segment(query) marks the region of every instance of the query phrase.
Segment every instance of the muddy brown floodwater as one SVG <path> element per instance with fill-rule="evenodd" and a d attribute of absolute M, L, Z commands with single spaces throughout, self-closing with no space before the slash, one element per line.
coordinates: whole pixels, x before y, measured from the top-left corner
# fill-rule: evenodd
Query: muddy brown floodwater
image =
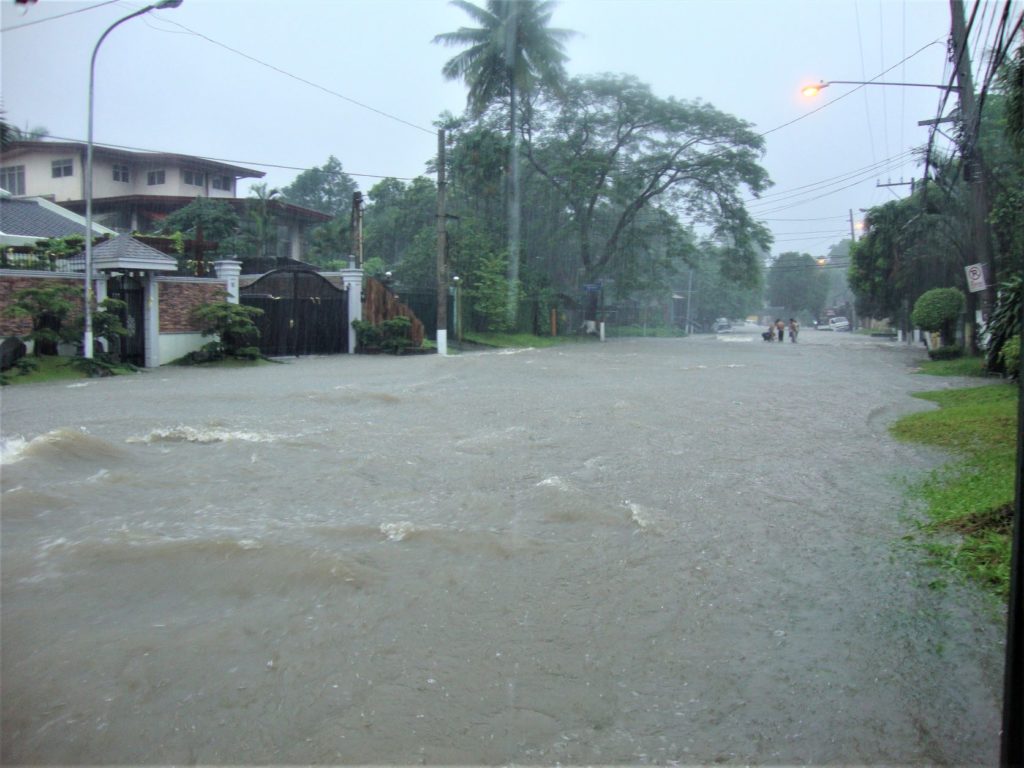
<path fill-rule="evenodd" d="M 551 349 L 404 358 L 347 356 L 301 359 L 251 370 L 162 369 L 109 380 L 5 388 L 2 393 L 2 734 L 4 763 L 396 763 L 400 764 L 997 763 L 1004 632 L 998 612 L 967 587 L 929 588 L 936 576 L 905 541 L 916 514 L 903 503 L 904 485 L 941 463 L 941 456 L 894 442 L 886 428 L 899 415 L 931 407 L 909 394 L 959 383 L 913 375 L 921 350 L 849 335 L 806 331 L 798 344 L 763 344 L 756 335 L 598 342 Z"/>

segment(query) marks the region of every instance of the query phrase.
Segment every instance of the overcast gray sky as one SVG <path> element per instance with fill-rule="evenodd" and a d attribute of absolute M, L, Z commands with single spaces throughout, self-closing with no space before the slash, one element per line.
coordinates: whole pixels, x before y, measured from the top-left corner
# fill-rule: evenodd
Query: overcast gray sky
<path fill-rule="evenodd" d="M 460 113 L 466 101 L 463 85 L 443 80 L 440 67 L 456 50 L 432 44 L 432 36 L 470 23 L 465 13 L 441 0 L 185 0 L 179 9 L 157 11 L 119 26 L 102 45 L 96 68 L 96 142 L 215 158 L 264 170 L 271 187 L 288 184 L 301 169 L 323 164 L 332 153 L 367 191 L 380 176 L 414 177 L 436 151 L 435 120 L 444 110 Z M 943 92 L 933 88 L 831 86 L 815 99 L 803 98 L 798 88 L 810 80 L 868 80 L 898 64 L 883 80 L 938 84 L 948 81 L 949 2 L 943 0 L 561 0 L 552 24 L 580 33 L 567 44 L 570 74 L 633 73 L 662 96 L 703 100 L 768 132 L 763 162 L 776 186 L 749 209 L 776 233 L 775 254 L 793 249 L 818 255 L 849 234 L 849 213 L 909 194 L 909 187 L 877 187 L 877 182 L 908 181 L 922 172 L 908 151 L 927 142 L 927 130 L 916 123 L 935 116 Z M 42 0 L 26 8 L 2 0 L 2 97 L 7 119 L 19 127 L 44 125 L 54 137 L 86 140 L 88 65 L 92 49 L 107 25 L 145 4 L 127 0 L 107 3 Z M 1004 3 L 982 2 L 971 38 L 975 70 L 984 70 L 983 51 Z"/>

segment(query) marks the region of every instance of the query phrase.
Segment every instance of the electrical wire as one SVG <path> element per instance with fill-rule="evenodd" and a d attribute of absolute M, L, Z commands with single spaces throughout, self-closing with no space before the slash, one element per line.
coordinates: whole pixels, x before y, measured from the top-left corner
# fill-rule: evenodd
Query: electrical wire
<path fill-rule="evenodd" d="M 858 45 L 861 64 L 861 74 L 862 80 L 867 80 L 863 43 L 863 38 L 861 30 L 859 7 L 859 3 L 855 0 L 854 4 Z M 874 160 L 877 156 L 875 150 L 873 131 L 873 120 L 871 119 L 870 104 L 866 90 L 863 94 L 867 129 L 872 158 Z"/>
<path fill-rule="evenodd" d="M 31 26 L 55 20 L 76 14 L 92 10 L 121 1 L 119 0 L 106 0 L 106 2 L 102 2 L 95 5 L 74 10 L 21 24 L 0 28 L 0 33 L 4 33 Z"/>
<path fill-rule="evenodd" d="M 167 17 L 160 17 L 160 21 L 173 25 L 209 43 L 291 79 L 384 117 L 433 136 L 437 133 L 435 129 L 430 129 L 416 124 L 347 96 L 301 76 L 294 74 L 275 65 L 212 38 Z M 167 32 L 170 30 L 161 30 Z"/>
<path fill-rule="evenodd" d="M 327 172 L 320 168 L 314 167 L 312 168 L 256 161 L 227 159 L 201 155 L 189 155 L 193 157 L 204 160 L 241 166 L 253 166 L 302 172 L 311 171 Z M 95 147 L 101 147 L 147 153 L 174 155 L 180 156 L 182 154 L 117 144 L 93 142 Z M 404 181 L 413 181 L 415 177 L 405 177 L 389 175 L 365 173 L 343 170 L 342 175 L 383 179 L 394 179 Z M 56 140 L 85 144 L 81 139 L 57 136 L 47 136 Z"/>

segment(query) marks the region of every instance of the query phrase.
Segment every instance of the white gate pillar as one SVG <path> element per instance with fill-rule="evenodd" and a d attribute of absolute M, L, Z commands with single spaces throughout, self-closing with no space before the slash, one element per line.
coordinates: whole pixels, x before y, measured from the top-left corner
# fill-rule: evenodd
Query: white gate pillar
<path fill-rule="evenodd" d="M 228 259 L 215 261 L 214 266 L 217 277 L 225 280 L 227 296 L 227 303 L 239 304 L 239 280 L 242 262 Z"/>
<path fill-rule="evenodd" d="M 347 294 L 348 314 L 347 320 L 348 338 L 348 354 L 354 354 L 356 347 L 356 335 L 352 324 L 353 320 L 362 320 L 362 305 L 363 269 L 351 267 L 340 271 Z"/>
<path fill-rule="evenodd" d="M 159 287 L 156 280 L 157 276 L 155 272 L 146 271 L 141 279 L 143 288 L 144 364 L 145 368 L 154 368 L 159 367 L 160 363 L 159 292 Z"/>

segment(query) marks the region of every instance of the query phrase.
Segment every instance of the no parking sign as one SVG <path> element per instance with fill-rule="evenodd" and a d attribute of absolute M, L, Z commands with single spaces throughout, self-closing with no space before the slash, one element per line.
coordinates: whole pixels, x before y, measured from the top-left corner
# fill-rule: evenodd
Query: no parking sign
<path fill-rule="evenodd" d="M 969 291 L 973 293 L 979 292 L 985 290 L 987 286 L 985 276 L 984 265 L 981 263 L 976 263 L 965 267 Z"/>

